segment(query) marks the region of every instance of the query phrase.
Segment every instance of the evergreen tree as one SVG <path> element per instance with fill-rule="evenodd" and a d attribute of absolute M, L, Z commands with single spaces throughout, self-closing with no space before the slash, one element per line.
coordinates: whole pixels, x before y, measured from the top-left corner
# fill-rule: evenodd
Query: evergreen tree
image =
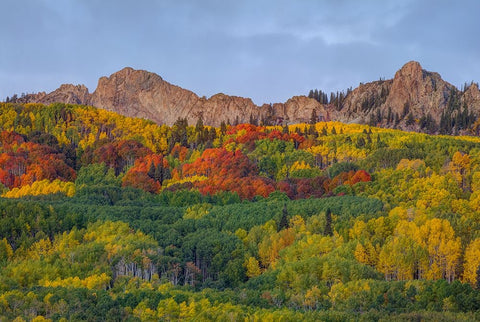
<path fill-rule="evenodd" d="M 318 119 L 317 114 L 315 109 L 313 109 L 312 112 L 310 119 L 310 122 L 308 123 L 312 124 L 316 124 Z"/>
<path fill-rule="evenodd" d="M 222 136 L 226 134 L 227 129 L 227 125 L 226 124 L 224 121 L 222 121 L 220 127 L 220 131 L 222 135 Z"/>
<path fill-rule="evenodd" d="M 379 123 L 381 123 L 382 119 L 382 117 L 380 109 L 377 109 L 376 116 L 376 121 L 377 125 Z"/>
<path fill-rule="evenodd" d="M 395 113 L 394 122 L 395 126 L 397 126 L 400 122 L 399 114 L 397 113 Z"/>
<path fill-rule="evenodd" d="M 358 137 L 357 140 L 356 147 L 359 148 L 363 148 L 366 144 L 365 139 L 362 137 Z"/>
<path fill-rule="evenodd" d="M 406 124 L 408 126 L 412 125 L 416 122 L 415 121 L 413 114 L 410 112 L 407 117 Z"/>
<path fill-rule="evenodd" d="M 480 264 L 477 269 L 476 275 L 477 275 L 475 288 L 478 290 L 480 290 Z"/>
<path fill-rule="evenodd" d="M 325 224 L 324 235 L 327 236 L 333 236 L 332 220 L 332 216 L 330 208 L 327 208 L 325 215 Z"/>
<path fill-rule="evenodd" d="M 195 129 L 197 133 L 203 133 L 204 127 L 203 121 L 203 117 L 201 116 L 200 116 L 197 121 Z"/>
<path fill-rule="evenodd" d="M 403 118 L 408 115 L 410 111 L 410 107 L 408 102 L 407 101 L 404 105 L 404 106 L 401 118 Z"/>
<path fill-rule="evenodd" d="M 253 125 L 258 126 L 258 118 L 253 116 L 253 114 L 250 114 L 249 121 L 249 123 Z"/>
<path fill-rule="evenodd" d="M 285 202 L 282 212 L 282 215 L 279 222 L 277 229 L 277 231 L 280 231 L 289 227 L 288 214 L 287 206 Z"/>
<path fill-rule="evenodd" d="M 321 135 L 322 134 L 323 136 L 327 136 L 328 135 L 326 127 L 324 126 L 322 129 Z"/>
<path fill-rule="evenodd" d="M 155 178 L 155 172 L 156 170 L 153 162 L 150 163 L 149 171 L 147 173 L 148 176 L 153 179 Z"/>
<path fill-rule="evenodd" d="M 162 184 L 165 178 L 164 168 L 162 164 L 160 162 L 155 169 L 154 177 L 153 179 L 161 184 Z"/>

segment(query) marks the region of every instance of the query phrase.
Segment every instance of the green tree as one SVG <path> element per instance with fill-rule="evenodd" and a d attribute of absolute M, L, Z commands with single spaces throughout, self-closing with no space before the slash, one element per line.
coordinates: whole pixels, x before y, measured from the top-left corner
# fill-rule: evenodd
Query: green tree
<path fill-rule="evenodd" d="M 327 236 L 333 236 L 332 217 L 331 209 L 329 208 L 327 208 L 325 215 L 325 224 L 324 235 Z"/>
<path fill-rule="evenodd" d="M 278 224 L 277 231 L 280 231 L 289 227 L 289 223 L 287 206 L 285 202 L 283 209 L 282 210 L 282 214 Z"/>

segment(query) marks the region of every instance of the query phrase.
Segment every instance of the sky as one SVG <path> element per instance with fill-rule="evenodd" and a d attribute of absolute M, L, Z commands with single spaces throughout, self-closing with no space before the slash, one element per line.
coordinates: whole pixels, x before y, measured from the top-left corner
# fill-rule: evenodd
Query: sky
<path fill-rule="evenodd" d="M 440 73 L 443 79 L 459 87 L 466 82 L 480 82 L 480 1 L 476 0 L 361 0 L 316 1 L 312 0 L 171 0 L 0 0 L 0 101 L 9 95 L 54 90 L 64 83 L 85 84 L 93 93 L 100 77 L 109 75 L 127 66 L 159 74 L 164 80 L 192 91 L 201 96 L 209 97 L 217 93 L 249 97 L 257 104 L 283 102 L 294 95 L 307 95 L 310 89 L 316 88 L 328 93 L 358 86 L 362 82 L 393 78 L 396 71 L 409 61 L 419 61 L 424 69 Z"/>

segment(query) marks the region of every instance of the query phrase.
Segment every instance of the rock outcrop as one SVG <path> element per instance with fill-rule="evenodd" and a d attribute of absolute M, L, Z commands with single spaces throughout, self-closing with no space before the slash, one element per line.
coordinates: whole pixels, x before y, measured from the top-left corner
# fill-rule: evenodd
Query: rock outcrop
<path fill-rule="evenodd" d="M 70 104 L 86 104 L 90 99 L 90 95 L 87 87 L 83 85 L 62 84 L 59 88 L 54 91 L 50 93 L 41 92 L 36 94 L 29 94 L 16 100 L 17 102 L 26 103 L 36 103 L 49 104 L 57 102 L 65 103 Z"/>
<path fill-rule="evenodd" d="M 471 83 L 470 85 L 465 91 L 462 97 L 462 104 L 463 102 L 466 106 L 473 107 L 479 107 L 480 105 L 480 92 L 479 87 L 477 83 Z"/>
<path fill-rule="evenodd" d="M 207 125 L 219 126 L 222 121 L 229 122 L 248 122 L 252 119 L 261 120 L 270 117 L 275 119 L 279 117 L 290 122 L 300 122 L 311 116 L 313 108 L 324 110 L 323 106 L 314 100 L 306 97 L 295 97 L 283 104 L 276 104 L 273 112 L 267 107 L 260 107 L 254 104 L 251 99 L 247 98 L 226 95 L 222 93 L 217 94 L 207 99 L 199 96 L 192 92 L 164 81 L 159 75 L 145 71 L 126 68 L 107 77 L 100 78 L 97 88 L 89 100 L 88 104 L 117 112 L 124 115 L 150 119 L 159 124 L 166 124 L 171 125 L 179 118 L 187 118 L 189 124 L 194 124 L 200 117 Z"/>
<path fill-rule="evenodd" d="M 415 117 L 419 118 L 423 115 L 430 113 L 435 120 L 439 121 L 441 112 L 447 105 L 450 92 L 455 89 L 454 86 L 442 80 L 439 74 L 425 71 L 418 62 L 410 62 L 405 65 L 395 74 L 389 94 L 385 102 L 384 107 L 391 108 L 393 113 L 403 114 L 406 107 Z"/>
<path fill-rule="evenodd" d="M 191 108 L 197 104 L 198 100 L 198 96 L 192 92 L 170 84 L 156 74 L 130 68 L 125 68 L 107 77 L 100 78 L 96 89 L 87 103 L 91 105 L 119 113 L 128 116 L 150 119 L 160 124 L 167 124 L 171 125 L 178 117 L 186 117 Z"/>
<path fill-rule="evenodd" d="M 64 85 L 49 94 L 41 93 L 28 95 L 16 100 L 23 103 L 34 102 L 49 104 L 55 102 L 90 105 L 116 112 L 128 116 L 150 119 L 159 124 L 171 125 L 179 118 L 187 118 L 189 124 L 194 124 L 200 118 L 208 125 L 219 126 L 222 121 L 233 123 L 238 122 L 266 122 L 270 124 L 286 123 L 290 124 L 310 121 L 312 115 L 316 115 L 318 120 L 335 120 L 353 123 L 367 123 L 380 126 L 418 130 L 422 130 L 419 120 L 428 118 L 429 122 L 439 123 L 446 110 L 454 116 L 460 109 L 459 105 L 466 106 L 477 117 L 480 113 L 480 91 L 477 84 L 472 83 L 463 93 L 441 78 L 439 74 L 422 69 L 419 63 L 412 61 L 404 65 L 391 80 L 380 80 L 360 85 L 335 104 L 321 104 L 314 99 L 303 96 L 295 96 L 283 103 L 265 104 L 259 107 L 248 98 L 227 95 L 220 93 L 209 98 L 201 97 L 190 91 L 166 82 L 159 75 L 142 70 L 136 70 L 127 67 L 107 77 L 100 78 L 96 89 L 91 95 L 84 85 Z"/>

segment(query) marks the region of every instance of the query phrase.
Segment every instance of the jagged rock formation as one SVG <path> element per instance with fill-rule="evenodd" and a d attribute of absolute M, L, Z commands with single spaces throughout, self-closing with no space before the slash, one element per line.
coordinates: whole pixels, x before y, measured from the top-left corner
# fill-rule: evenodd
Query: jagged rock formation
<path fill-rule="evenodd" d="M 14 99 L 18 102 L 25 103 L 33 102 L 36 103 L 49 104 L 59 102 L 70 104 L 84 104 L 90 100 L 90 95 L 87 87 L 83 85 L 62 84 L 59 88 L 54 91 L 50 93 L 41 92 L 36 94 L 30 94 L 18 99 Z"/>
<path fill-rule="evenodd" d="M 256 105 L 248 98 L 217 94 L 207 99 L 187 90 L 164 81 L 159 75 L 145 71 L 125 68 L 107 77 L 100 78 L 96 89 L 91 95 L 84 85 L 63 85 L 52 93 L 41 93 L 28 95 L 16 100 L 20 102 L 38 102 L 47 104 L 57 102 L 91 105 L 120 113 L 127 116 L 146 118 L 161 124 L 171 125 L 179 118 L 187 118 L 189 124 L 194 124 L 200 117 L 205 124 L 217 126 L 223 121 L 233 123 L 253 122 L 275 124 L 286 122 L 290 124 L 310 121 L 312 114 L 316 114 L 319 120 L 336 120 L 345 122 L 362 123 L 413 130 L 423 130 L 432 132 L 440 124 L 448 123 L 466 107 L 469 112 L 469 117 L 480 115 L 480 92 L 477 84 L 473 83 L 462 92 L 441 78 L 439 74 L 423 70 L 419 63 L 413 61 L 404 65 L 391 80 L 382 80 L 363 84 L 348 93 L 341 103 L 331 104 L 321 104 L 314 99 L 303 96 L 296 96 L 283 103 Z"/>
<path fill-rule="evenodd" d="M 462 103 L 466 104 L 467 106 L 476 107 L 480 106 L 480 92 L 479 87 L 477 83 L 472 83 L 465 91 L 462 97 Z"/>
<path fill-rule="evenodd" d="M 104 108 L 128 116 L 150 119 L 160 124 L 167 124 L 171 125 L 178 117 L 186 117 L 190 109 L 197 104 L 199 97 L 192 92 L 170 84 L 166 82 L 159 76 L 155 74 L 140 70 L 134 70 L 131 68 L 125 68 L 107 77 L 103 77 L 99 79 L 98 85 L 88 104 L 98 107 Z"/>
<path fill-rule="evenodd" d="M 233 123 L 237 121 L 241 123 L 248 122 L 253 118 L 259 120 L 269 118 L 273 119 L 280 118 L 294 122 L 300 122 L 309 117 L 314 107 L 320 110 L 324 109 L 319 103 L 314 100 L 304 97 L 294 97 L 284 104 L 275 104 L 273 111 L 266 105 L 259 107 L 253 103 L 251 99 L 247 98 L 226 95 L 222 93 L 214 95 L 208 99 L 198 96 L 192 92 L 166 82 L 158 75 L 144 71 L 126 68 L 108 77 L 102 77 L 99 81 L 97 88 L 91 97 L 89 104 L 117 112 L 129 116 L 148 118 L 160 124 L 173 124 L 179 117 L 188 119 L 189 124 L 194 124 L 200 117 L 205 124 L 219 126 L 222 121 Z"/>
<path fill-rule="evenodd" d="M 187 118 L 189 124 L 194 124 L 200 117 L 206 125 L 219 126 L 222 121 L 234 123 L 238 122 L 242 123 L 248 122 L 253 118 L 259 122 L 268 120 L 270 124 L 281 121 L 296 123 L 308 121 L 314 108 L 322 115 L 327 115 L 326 108 L 314 100 L 303 96 L 297 96 L 290 99 L 285 103 L 278 103 L 271 105 L 256 106 L 249 98 L 225 95 L 221 93 L 214 95 L 208 99 L 201 97 L 190 91 L 164 81 L 159 75 L 141 70 L 136 70 L 127 67 L 107 77 L 100 77 L 96 90 L 92 94 L 88 94 L 88 89 L 82 85 L 63 85 L 55 91 L 48 94 L 44 93 L 30 94 L 15 101 L 24 103 L 33 102 L 48 104 L 55 102 L 90 105 L 102 108 L 128 116 L 144 118 L 152 120 L 159 124 L 171 125 L 179 118 Z"/>
<path fill-rule="evenodd" d="M 430 113 L 435 120 L 439 122 L 441 111 L 446 107 L 451 90 L 456 90 L 454 86 L 442 80 L 439 74 L 425 71 L 421 67 L 419 63 L 413 61 L 404 65 L 395 75 L 394 80 L 372 82 L 358 87 L 346 99 L 342 109 L 343 114 L 349 117 L 363 117 L 363 122 L 366 122 L 380 112 L 383 120 L 385 112 L 389 111 L 393 115 L 399 115 L 399 118 L 404 118 L 411 112 L 414 118 L 418 119 L 427 114 Z"/>

